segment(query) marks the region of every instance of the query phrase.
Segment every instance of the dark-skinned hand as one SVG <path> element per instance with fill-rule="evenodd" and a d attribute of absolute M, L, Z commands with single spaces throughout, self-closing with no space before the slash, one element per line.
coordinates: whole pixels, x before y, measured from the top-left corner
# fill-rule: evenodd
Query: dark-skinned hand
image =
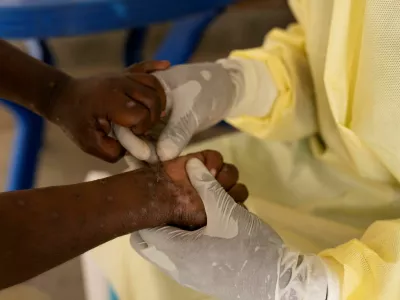
<path fill-rule="evenodd" d="M 69 77 L 49 106 L 46 117 L 55 124 L 59 125 L 66 134 L 84 151 L 108 162 L 116 162 L 124 155 L 125 150 L 117 140 L 110 136 L 113 124 L 130 128 L 134 134 L 139 135 L 143 134 L 151 128 L 160 118 L 166 104 L 166 96 L 160 83 L 151 73 L 155 71 L 167 69 L 170 64 L 165 61 L 149 61 L 132 65 L 120 73 L 96 76 L 85 78 L 73 78 Z"/>
<path fill-rule="evenodd" d="M 119 206 L 121 213 L 116 215 L 118 219 L 124 225 L 126 233 L 130 233 L 136 229 L 132 225 L 138 224 L 138 220 L 134 219 L 136 215 L 128 213 L 134 209 L 137 209 L 138 204 L 132 202 L 130 195 L 134 194 L 143 200 L 140 205 L 141 209 L 146 216 L 144 228 L 149 228 L 167 225 L 173 225 L 181 228 L 190 229 L 200 228 L 206 224 L 206 215 L 203 202 L 191 183 L 186 170 L 186 164 L 191 158 L 196 158 L 203 162 L 221 185 L 237 203 L 242 204 L 248 198 L 248 192 L 246 187 L 242 184 L 238 183 L 239 174 L 237 168 L 233 165 L 224 163 L 221 154 L 215 151 L 207 150 L 190 154 L 168 161 L 144 167 L 135 171 L 127 172 L 111 177 L 113 187 L 101 186 L 99 188 L 106 188 L 110 196 L 115 199 L 124 199 L 126 200 L 116 202 L 125 204 Z M 140 172 L 140 179 L 147 183 L 142 185 L 139 191 L 136 185 L 132 183 L 132 178 L 137 178 L 139 174 Z M 112 194 L 108 191 L 114 191 Z"/>

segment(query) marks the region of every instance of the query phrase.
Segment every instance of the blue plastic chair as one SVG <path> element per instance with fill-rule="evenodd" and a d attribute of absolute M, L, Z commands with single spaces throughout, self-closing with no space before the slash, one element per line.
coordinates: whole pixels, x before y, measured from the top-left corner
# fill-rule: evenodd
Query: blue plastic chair
<path fill-rule="evenodd" d="M 142 60 L 141 52 L 148 25 L 155 23 L 176 20 L 161 46 L 155 54 L 154 59 L 167 59 L 173 64 L 184 63 L 189 59 L 201 39 L 203 33 L 212 20 L 220 14 L 226 6 L 236 1 L 234 0 L 1 0 L 0 5 L 0 37 L 6 39 L 27 39 L 28 52 L 33 56 L 53 66 L 54 62 L 51 52 L 46 43 L 46 39 L 54 37 L 73 36 L 119 29 L 130 29 L 126 42 L 124 62 L 128 65 Z M 40 151 L 42 144 L 44 125 L 42 118 L 27 110 L 0 98 L 0 102 L 14 114 L 17 125 L 17 132 L 14 143 L 7 188 L 8 190 L 29 189 L 34 185 L 35 174 Z M 110 294 L 110 299 L 117 299 L 116 294 L 111 289 Z"/>
<path fill-rule="evenodd" d="M 7 39 L 27 39 L 29 53 L 35 57 L 44 61 L 49 64 L 54 64 L 53 56 L 46 43 L 47 38 L 80 35 L 118 29 L 130 29 L 126 42 L 124 62 L 128 65 L 142 60 L 141 50 L 146 34 L 147 26 L 153 23 L 168 21 L 179 19 L 173 26 L 153 58 L 170 60 L 172 64 L 184 63 L 190 58 L 208 25 L 224 8 L 235 0 L 112 0 L 2 0 L 0 4 L 0 37 Z M 40 117 L 15 104 L 0 100 L 14 115 L 17 123 L 17 132 L 14 145 L 7 186 L 7 190 L 30 189 L 34 184 L 34 180 L 39 154 L 41 148 L 44 123 Z"/>

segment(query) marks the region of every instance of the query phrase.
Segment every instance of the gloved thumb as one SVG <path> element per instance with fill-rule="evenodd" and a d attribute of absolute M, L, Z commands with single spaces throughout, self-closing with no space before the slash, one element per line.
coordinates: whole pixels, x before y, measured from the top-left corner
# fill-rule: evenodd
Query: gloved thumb
<path fill-rule="evenodd" d="M 196 158 L 194 158 L 187 161 L 186 168 L 191 183 L 198 193 L 202 200 L 204 205 L 207 217 L 207 224 L 204 230 L 203 234 L 209 236 L 229 239 L 234 237 L 239 233 L 238 220 L 233 217 L 233 211 L 237 208 L 237 204 L 217 181 L 200 160 Z"/>
<path fill-rule="evenodd" d="M 153 163 L 157 161 L 157 157 L 155 153 L 155 146 L 150 142 L 145 140 L 138 137 L 134 134 L 127 128 L 117 125 L 113 126 L 114 133 L 116 137 L 120 143 L 131 155 L 139 160 L 148 162 Z"/>

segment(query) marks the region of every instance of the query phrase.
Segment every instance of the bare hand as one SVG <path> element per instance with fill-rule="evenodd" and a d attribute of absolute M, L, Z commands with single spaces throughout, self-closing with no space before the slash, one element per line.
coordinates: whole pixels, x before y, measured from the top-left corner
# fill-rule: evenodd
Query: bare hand
<path fill-rule="evenodd" d="M 165 110 L 166 98 L 163 88 L 157 79 L 149 73 L 159 70 L 163 70 L 169 67 L 169 63 L 165 61 L 150 61 L 132 65 L 121 73 L 78 79 L 71 78 L 63 87 L 48 109 L 46 117 L 61 127 L 67 134 L 83 151 L 109 162 L 115 162 L 123 156 L 125 150 L 117 140 L 109 136 L 112 127 L 111 123 L 130 128 L 134 134 L 141 135 L 150 129 L 160 119 L 161 113 Z"/>

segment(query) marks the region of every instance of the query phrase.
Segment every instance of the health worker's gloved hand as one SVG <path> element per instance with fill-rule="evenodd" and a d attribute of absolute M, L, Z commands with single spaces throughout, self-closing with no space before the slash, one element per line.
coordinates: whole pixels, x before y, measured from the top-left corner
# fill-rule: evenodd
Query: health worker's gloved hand
<path fill-rule="evenodd" d="M 141 231 L 131 234 L 131 245 L 142 257 L 156 265 L 180 284 L 223 300 L 239 299 L 244 300 L 287 299 L 304 299 L 323 300 L 327 299 L 329 271 L 319 256 L 311 255 L 305 255 L 298 252 L 289 250 L 275 231 L 269 226 L 237 204 L 233 200 L 218 183 L 199 160 L 193 159 L 187 163 L 187 171 L 192 184 L 199 194 L 203 201 L 207 217 L 207 225 L 201 229 L 191 232 L 172 227 L 164 227 Z"/>
<path fill-rule="evenodd" d="M 152 129 L 147 137 L 134 136 L 127 128 L 116 128 L 115 135 L 124 137 L 119 139 L 124 147 L 137 159 L 152 162 L 158 158 L 163 161 L 175 158 L 179 155 L 195 133 L 208 128 L 218 123 L 226 117 L 245 115 L 262 116 L 266 114 L 271 106 L 267 100 L 276 90 L 270 88 L 272 80 L 266 67 L 261 63 L 247 60 L 227 59 L 214 63 L 201 63 L 180 65 L 163 71 L 158 71 L 153 74 L 164 87 L 167 99 L 165 117 Z M 259 92 L 263 92 L 263 97 L 258 97 Z M 258 83 L 261 77 L 262 85 Z"/>

